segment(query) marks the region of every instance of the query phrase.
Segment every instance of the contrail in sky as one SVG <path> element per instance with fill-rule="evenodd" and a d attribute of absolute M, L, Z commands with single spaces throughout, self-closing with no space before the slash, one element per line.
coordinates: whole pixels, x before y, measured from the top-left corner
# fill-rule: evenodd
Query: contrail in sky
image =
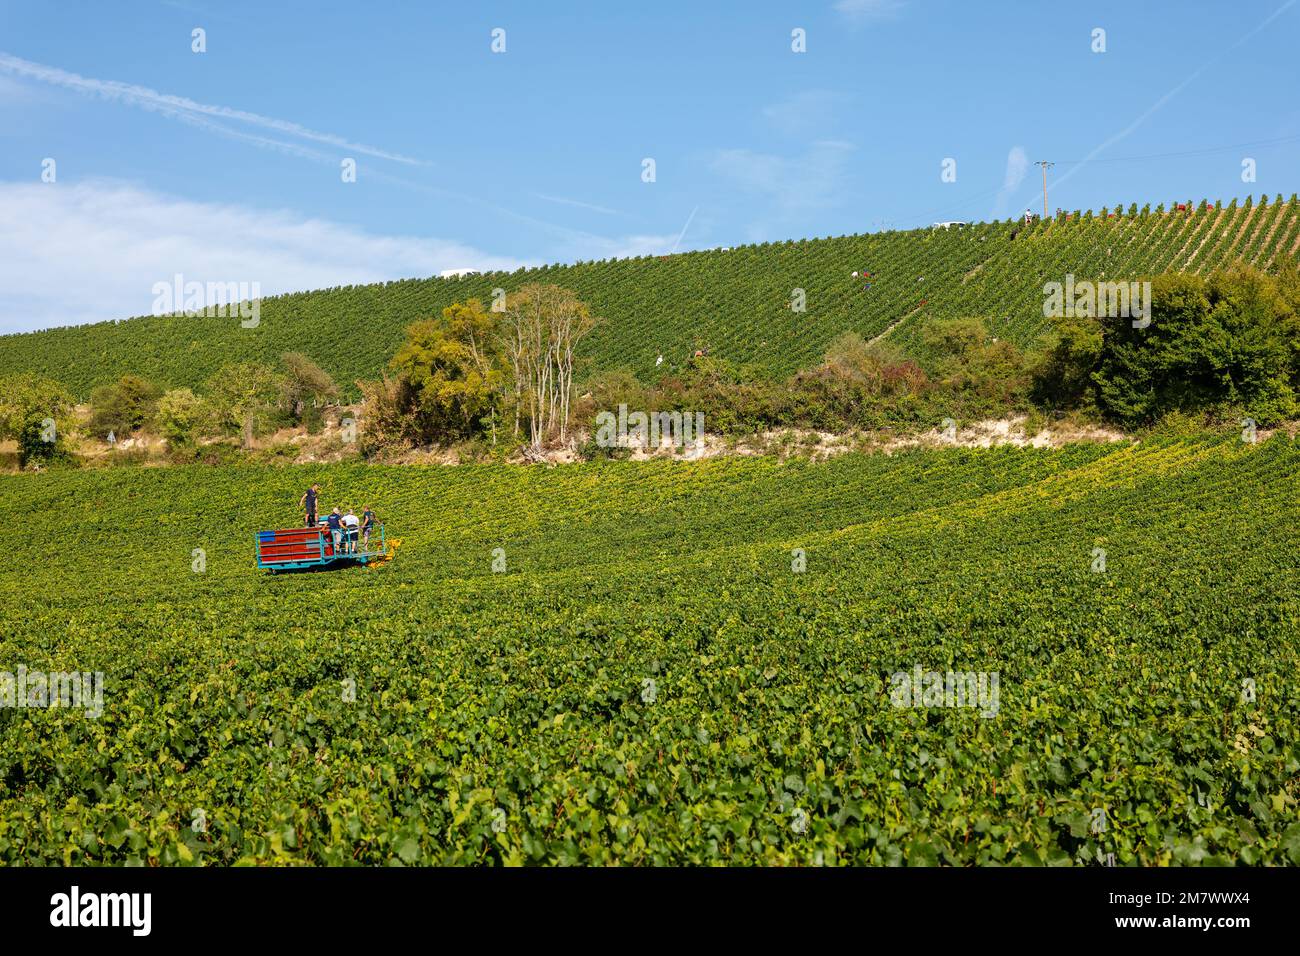
<path fill-rule="evenodd" d="M 349 151 L 409 165 L 427 165 L 422 160 L 370 146 L 352 142 L 341 136 L 314 130 L 293 122 L 230 107 L 200 103 L 186 97 L 163 93 L 146 87 L 117 81 L 89 78 L 54 67 L 31 62 L 0 51 L 0 71 L 22 77 L 158 112 L 177 118 L 197 115 L 241 122 Z"/>

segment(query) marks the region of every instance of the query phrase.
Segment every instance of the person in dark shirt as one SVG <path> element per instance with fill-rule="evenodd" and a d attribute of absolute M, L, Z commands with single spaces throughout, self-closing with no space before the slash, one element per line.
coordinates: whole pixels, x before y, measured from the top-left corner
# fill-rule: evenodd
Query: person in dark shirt
<path fill-rule="evenodd" d="M 326 523 L 331 537 L 334 553 L 337 554 L 341 552 L 342 535 L 342 522 L 339 508 L 335 507 L 327 517 Z"/>
<path fill-rule="evenodd" d="M 316 484 L 312 484 L 300 500 L 299 506 L 305 508 L 305 526 L 309 528 L 315 527 L 317 523 L 317 501 L 319 486 Z"/>
<path fill-rule="evenodd" d="M 361 519 L 361 530 L 364 550 L 369 551 L 370 536 L 374 525 L 374 514 L 369 505 L 365 505 Z"/>

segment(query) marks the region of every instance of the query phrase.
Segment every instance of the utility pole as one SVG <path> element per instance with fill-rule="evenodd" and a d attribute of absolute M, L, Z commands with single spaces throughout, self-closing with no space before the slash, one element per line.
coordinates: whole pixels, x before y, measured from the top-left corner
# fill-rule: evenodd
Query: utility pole
<path fill-rule="evenodd" d="M 1046 174 L 1048 168 L 1055 165 L 1055 162 L 1040 161 L 1036 163 L 1042 167 L 1043 183 L 1043 217 L 1046 222 L 1048 215 L 1047 188 L 1047 181 Z"/>

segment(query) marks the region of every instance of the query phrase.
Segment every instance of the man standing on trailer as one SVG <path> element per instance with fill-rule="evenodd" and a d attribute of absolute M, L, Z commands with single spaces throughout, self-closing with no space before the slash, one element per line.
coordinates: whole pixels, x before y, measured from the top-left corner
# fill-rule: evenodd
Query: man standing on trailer
<path fill-rule="evenodd" d="M 357 540 L 359 521 L 349 505 L 342 519 L 345 535 L 345 549 L 347 553 L 355 553 L 357 549 Z"/>
<path fill-rule="evenodd" d="M 300 500 L 299 506 L 305 508 L 305 526 L 309 528 L 314 528 L 317 524 L 317 501 L 319 488 L 318 484 L 313 483 Z"/>
<path fill-rule="evenodd" d="M 361 529 L 364 549 L 369 552 L 370 544 L 370 538 L 374 525 L 374 513 L 367 503 L 364 508 L 361 520 Z"/>
<path fill-rule="evenodd" d="M 335 507 L 327 517 L 327 527 L 333 547 L 333 554 L 342 554 L 342 549 L 343 535 L 342 520 L 339 507 Z"/>

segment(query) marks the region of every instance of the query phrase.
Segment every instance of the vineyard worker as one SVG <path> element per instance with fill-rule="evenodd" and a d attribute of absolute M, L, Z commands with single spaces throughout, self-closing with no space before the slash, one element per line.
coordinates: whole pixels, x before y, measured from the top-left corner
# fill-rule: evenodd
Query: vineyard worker
<path fill-rule="evenodd" d="M 339 508 L 335 507 L 327 518 L 327 526 L 329 530 L 335 554 L 340 552 L 342 534 L 342 523 Z"/>
<path fill-rule="evenodd" d="M 347 540 L 346 550 L 350 553 L 355 553 L 357 545 L 357 539 L 359 520 L 350 507 L 342 519 Z"/>
<path fill-rule="evenodd" d="M 318 484 L 312 484 L 300 500 L 299 506 L 305 508 L 305 526 L 309 528 L 315 527 L 317 523 L 317 500 L 319 487 Z"/>
<path fill-rule="evenodd" d="M 370 536 L 374 526 L 374 521 L 375 515 L 368 504 L 364 506 L 363 513 L 361 520 L 361 531 L 365 550 L 369 551 L 369 546 Z"/>

